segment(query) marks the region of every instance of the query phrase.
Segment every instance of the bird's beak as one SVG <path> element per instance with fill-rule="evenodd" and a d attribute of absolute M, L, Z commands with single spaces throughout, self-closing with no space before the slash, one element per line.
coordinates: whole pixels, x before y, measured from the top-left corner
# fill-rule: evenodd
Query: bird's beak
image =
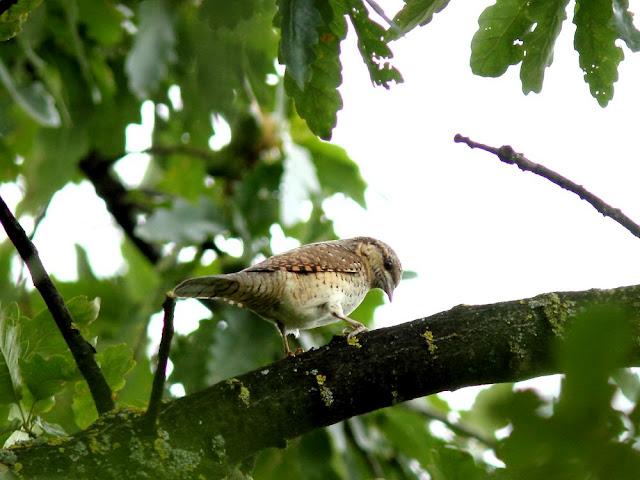
<path fill-rule="evenodd" d="M 393 292 L 393 288 L 391 285 L 387 285 L 384 289 L 384 290 L 388 297 L 390 302 L 392 302 Z"/>

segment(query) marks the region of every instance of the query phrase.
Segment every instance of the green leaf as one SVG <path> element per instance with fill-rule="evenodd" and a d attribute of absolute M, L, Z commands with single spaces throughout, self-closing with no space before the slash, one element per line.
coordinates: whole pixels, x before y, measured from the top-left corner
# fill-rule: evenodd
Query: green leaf
<path fill-rule="evenodd" d="M 282 358 L 283 352 L 281 339 L 276 327 L 270 322 L 265 321 L 253 313 L 247 310 L 225 305 L 220 307 L 218 319 L 223 319 L 227 325 L 218 325 L 214 327 L 220 330 L 215 333 L 214 341 L 209 347 L 209 355 L 202 359 L 208 362 L 207 367 L 209 371 L 208 381 L 212 384 L 268 364 L 278 359 Z M 238 355 L 233 352 L 243 351 L 243 355 Z"/>
<path fill-rule="evenodd" d="M 31 12 L 34 9 L 40 4 L 42 0 L 16 0 L 0 17 L 0 41 L 3 41 L 11 39 L 21 31 L 23 23 L 28 19 Z"/>
<path fill-rule="evenodd" d="M 137 248 L 130 242 L 123 242 L 121 247 L 122 255 L 128 267 L 124 280 L 125 285 L 132 301 L 139 302 L 143 302 L 149 299 L 149 292 L 157 292 L 160 285 L 160 280 L 159 272 Z M 118 289 L 123 288 L 118 285 Z"/>
<path fill-rule="evenodd" d="M 74 415 L 74 419 L 78 427 L 83 430 L 89 427 L 98 417 L 97 411 L 92 397 L 88 387 L 84 381 L 76 382 L 72 405 L 72 410 Z"/>
<path fill-rule="evenodd" d="M 461 412 L 461 419 L 464 423 L 481 431 L 486 435 L 493 437 L 495 431 L 508 425 L 509 419 L 502 411 L 494 409 L 494 405 L 505 403 L 513 397 L 513 384 L 507 383 L 493 385 L 487 389 L 481 391 L 476 397 L 473 406 L 469 411 Z"/>
<path fill-rule="evenodd" d="M 393 55 L 385 40 L 385 31 L 383 27 L 369 18 L 367 10 L 361 0 L 347 0 L 348 11 L 347 11 L 358 37 L 358 47 L 362 57 L 368 69 L 371 80 L 374 85 L 379 85 L 389 88 L 389 82 L 401 83 L 403 80 L 399 71 L 389 63 Z"/>
<path fill-rule="evenodd" d="M 640 396 L 640 376 L 628 368 L 624 368 L 616 371 L 612 376 L 614 380 L 619 387 L 624 396 L 630 401 L 636 403 Z"/>
<path fill-rule="evenodd" d="M 281 161 L 273 164 L 261 163 L 245 176 L 241 183 L 236 189 L 234 197 L 234 203 L 241 215 L 236 217 L 236 223 L 243 223 L 237 227 L 240 230 L 251 236 L 245 240 L 249 241 L 253 238 L 266 237 L 272 224 L 280 222 L 280 213 L 279 190 L 283 173 L 283 166 Z"/>
<path fill-rule="evenodd" d="M 299 145 L 309 150 L 323 194 L 329 196 L 338 193 L 342 193 L 354 200 L 362 206 L 366 208 L 365 197 L 366 183 L 362 177 L 359 167 L 349 156 L 343 148 L 330 143 L 319 141 L 316 137 L 312 136 L 306 128 L 302 128 L 294 126 L 292 130 L 293 140 Z"/>
<path fill-rule="evenodd" d="M 394 40 L 403 36 L 418 25 L 423 26 L 431 22 L 434 14 L 440 12 L 449 4 L 449 0 L 405 0 L 405 4 L 401 10 L 395 15 L 393 21 L 398 28 L 397 29 L 391 28 L 389 31 L 389 37 Z"/>
<path fill-rule="evenodd" d="M 324 241 L 338 238 L 333 228 L 333 222 L 327 218 L 322 208 L 322 198 L 315 196 L 312 200 L 313 207 L 310 216 L 307 220 L 299 222 L 291 226 L 283 226 L 283 231 L 287 236 L 297 238 L 303 244 L 312 243 L 320 241 Z"/>
<path fill-rule="evenodd" d="M 334 466 L 335 462 L 333 460 L 338 453 L 331 443 L 331 439 L 326 430 L 322 429 L 317 429 L 303 436 L 300 440 L 297 450 L 296 455 L 300 470 L 304 474 L 295 478 L 305 478 L 311 480 L 338 480 L 344 477 L 337 472 Z"/>
<path fill-rule="evenodd" d="M 624 41 L 629 49 L 635 52 L 640 51 L 640 31 L 635 26 L 633 22 L 633 14 L 629 10 L 629 4 L 628 0 L 613 0 L 613 24 L 617 31 L 618 37 Z"/>
<path fill-rule="evenodd" d="M 42 83 L 36 81 L 23 85 L 17 85 L 1 59 L 0 60 L 0 81 L 7 90 L 13 99 L 33 120 L 46 127 L 58 127 L 61 123 L 60 115 L 55 106 L 55 101 L 52 95 L 46 91 Z"/>
<path fill-rule="evenodd" d="M 139 408 L 146 408 L 150 394 L 153 377 L 153 371 L 147 355 L 141 355 L 136 361 L 136 363 L 132 370 L 127 375 L 127 381 L 124 387 L 118 394 L 118 401 L 119 405 L 127 405 Z"/>
<path fill-rule="evenodd" d="M 526 95 L 530 92 L 540 93 L 542 86 L 545 70 L 552 62 L 555 42 L 560 32 L 563 22 L 566 18 L 566 8 L 569 0 L 541 0 L 530 3 L 528 11 L 531 19 L 536 25 L 534 30 L 527 32 L 524 36 L 523 41 L 525 52 L 520 72 L 522 84 L 523 91 Z"/>
<path fill-rule="evenodd" d="M 31 360 L 33 354 L 40 354 L 43 358 L 48 359 L 53 356 L 61 355 L 71 359 L 69 350 L 48 309 L 44 309 L 32 319 L 22 319 L 22 343 L 25 360 Z M 74 327 L 79 329 L 82 334 L 87 338 L 89 325 L 97 318 L 101 301 L 97 298 L 91 301 L 83 296 L 78 296 L 68 301 L 67 306 L 74 321 Z"/>
<path fill-rule="evenodd" d="M 311 74 L 311 66 L 316 60 L 316 48 L 321 34 L 325 28 L 330 18 L 330 7 L 325 0 L 278 0 L 278 10 L 281 32 L 281 39 L 279 53 L 279 60 L 281 64 L 286 65 L 287 71 L 299 90 L 304 91 Z"/>
<path fill-rule="evenodd" d="M 101 351 L 96 355 L 96 359 L 108 384 L 114 392 L 121 390 L 125 385 L 125 377 L 134 367 L 136 363 L 133 357 L 133 352 L 129 346 L 124 344 L 112 345 Z"/>
<path fill-rule="evenodd" d="M 263 7 L 259 0 L 247 0 L 230 2 L 226 0 L 204 0 L 200 8 L 204 17 L 206 17 L 210 27 L 214 30 L 222 28 L 234 29 L 240 22 L 249 18 Z"/>
<path fill-rule="evenodd" d="M 613 394 L 613 388 L 608 382 L 608 378 L 630 353 L 634 333 L 629 320 L 633 316 L 628 312 L 621 310 L 614 305 L 593 306 L 579 316 L 569 331 L 566 344 L 560 352 L 560 360 L 566 375 L 563 387 L 563 394 L 557 408 L 559 413 L 591 424 L 598 419 L 594 411 L 604 413 L 610 409 L 610 401 Z M 606 335 L 601 334 L 606 330 Z"/>
<path fill-rule="evenodd" d="M 171 155 L 167 160 L 166 168 L 163 175 L 158 184 L 158 188 L 171 194 L 177 195 L 193 202 L 197 201 L 198 197 L 206 194 L 205 178 L 207 174 L 204 162 L 200 159 L 194 159 L 185 155 Z"/>
<path fill-rule="evenodd" d="M 24 381 L 35 401 L 44 400 L 58 393 L 64 386 L 67 381 L 73 380 L 78 378 L 79 374 L 75 366 L 68 358 L 61 355 L 53 355 L 46 359 L 41 355 L 36 353 L 27 360 L 21 359 L 20 364 L 23 375 Z"/>
<path fill-rule="evenodd" d="M 138 31 L 135 37 L 133 46 L 127 56 L 125 66 L 131 90 L 140 98 L 144 98 L 155 92 L 168 73 L 168 65 L 174 62 L 176 58 L 174 47 L 176 41 L 170 12 L 167 3 L 163 0 L 148 0 L 140 3 L 139 8 L 139 18 Z"/>
<path fill-rule="evenodd" d="M 260 452 L 256 462 L 255 469 L 252 473 L 253 478 L 260 479 L 333 480 L 351 478 L 371 478 L 366 476 L 349 476 L 338 469 L 340 456 L 331 437 L 330 432 L 324 429 L 316 429 L 291 442 L 286 449 L 267 449 Z M 343 454 L 347 452 L 339 452 Z"/>
<path fill-rule="evenodd" d="M 192 144 L 205 148 L 211 133 L 211 111 L 221 113 L 230 124 L 234 123 L 239 112 L 245 113 L 249 103 L 255 101 L 246 94 L 247 81 L 250 81 L 251 88 L 262 106 L 271 105 L 275 96 L 275 88 L 264 83 L 266 75 L 276 75 L 274 58 L 278 47 L 278 35 L 271 22 L 275 8 L 275 2 L 267 1 L 262 11 L 255 12 L 247 21 L 239 23 L 233 31 L 222 29 L 212 32 L 206 23 L 198 21 L 183 22 L 176 24 L 179 39 L 177 47 L 181 65 L 187 70 L 180 88 L 184 104 L 183 117 L 185 121 L 185 131 L 189 132 Z M 228 4 L 245 2 L 227 2 Z"/>
<path fill-rule="evenodd" d="M 175 200 L 170 209 L 162 208 L 156 209 L 143 225 L 135 231 L 146 240 L 162 242 L 175 242 L 179 244 L 199 244 L 225 230 L 224 220 L 214 203 L 206 197 L 201 197 L 197 204 L 193 205 L 179 198 Z"/>
<path fill-rule="evenodd" d="M 174 368 L 169 378 L 170 383 L 181 383 L 184 387 L 187 394 L 201 390 L 213 383 L 214 370 L 213 357 L 213 347 L 216 336 L 225 334 L 219 326 L 218 320 L 204 319 L 199 322 L 198 328 L 187 335 L 177 335 L 173 343 L 171 354 L 171 358 Z"/>
<path fill-rule="evenodd" d="M 22 420 L 14 415 L 16 409 L 14 405 L 10 404 L 0 405 L 0 444 L 5 445 L 5 443 L 9 437 L 14 431 L 19 430 L 22 425 Z"/>
<path fill-rule="evenodd" d="M 618 78 L 617 67 L 624 56 L 621 49 L 614 44 L 619 35 L 613 25 L 613 10 L 611 0 L 577 0 L 574 21 L 576 28 L 574 40 L 574 46 L 579 55 L 579 64 L 584 73 L 584 79 L 588 84 L 592 95 L 602 107 L 606 106 L 613 96 L 613 84 Z"/>
<path fill-rule="evenodd" d="M 38 417 L 35 422 L 35 429 L 38 436 L 43 435 L 47 437 L 58 438 L 69 434 L 59 425 L 54 423 L 50 423 L 44 420 L 40 417 Z"/>
<path fill-rule="evenodd" d="M 80 20 L 87 28 L 87 35 L 105 46 L 111 46 L 116 44 L 121 41 L 124 35 L 125 31 L 123 27 L 123 23 L 126 17 L 122 10 L 117 7 L 117 4 L 107 0 L 76 0 L 78 5 Z"/>
<path fill-rule="evenodd" d="M 315 134 L 324 139 L 330 139 L 332 130 L 335 126 L 337 121 L 337 113 L 342 107 L 342 99 L 337 89 L 342 82 L 340 57 L 340 42 L 346 37 L 346 22 L 343 16 L 335 13 L 331 7 L 336 3 L 330 1 L 320 10 L 324 23 L 319 29 L 319 40 L 316 46 L 316 53 L 314 62 L 310 66 L 310 72 L 304 90 L 300 89 L 290 72 L 286 72 L 284 84 L 287 92 L 293 99 L 298 113 L 307 123 L 309 127 Z"/>
<path fill-rule="evenodd" d="M 469 453 L 452 447 L 445 442 L 430 435 L 427 429 L 427 421 L 422 415 L 408 409 L 393 408 L 384 410 L 384 416 L 380 426 L 392 447 L 404 456 L 418 460 L 422 468 L 426 470 L 433 480 L 448 480 L 454 478 L 487 479 L 487 472 L 477 466 Z"/>
<path fill-rule="evenodd" d="M 523 57 L 523 38 L 526 32 L 530 30 L 533 24 L 528 15 L 527 8 L 530 0 L 497 0 L 495 4 L 485 9 L 478 19 L 479 29 L 474 36 L 471 43 L 471 68 L 474 74 L 482 76 L 496 77 L 502 75 L 510 65 L 520 62 Z"/>
<path fill-rule="evenodd" d="M 17 210 L 19 214 L 25 212 L 36 212 L 49 202 L 54 193 L 60 189 L 67 183 L 78 176 L 76 167 L 80 158 L 85 155 L 89 147 L 87 128 L 83 125 L 77 125 L 68 128 L 50 129 L 40 129 L 36 138 L 34 149 L 30 155 L 29 161 L 24 164 L 23 173 L 26 179 L 27 191 Z"/>
<path fill-rule="evenodd" d="M 20 314 L 16 304 L 0 309 L 0 404 L 16 403 L 21 397 L 20 391 L 22 383 L 22 376 L 20 370 L 19 361 L 22 352 L 20 342 L 21 331 L 19 322 Z"/>
<path fill-rule="evenodd" d="M 543 400 L 533 391 L 519 391 L 494 403 L 493 412 L 496 417 L 508 420 L 513 429 L 510 435 L 501 441 L 496 454 L 506 465 L 504 478 L 541 478 L 551 475 L 551 478 L 600 478 L 605 471 L 608 478 L 634 478 L 640 466 L 640 456 L 631 442 L 626 441 L 627 427 L 622 417 L 624 413 L 611 408 L 615 387 L 609 383 L 609 378 L 621 363 L 629 358 L 635 341 L 637 316 L 635 312 L 622 310 L 614 305 L 602 304 L 583 310 L 567 330 L 564 342 L 557 345 L 560 368 L 566 372 L 559 399 L 552 404 Z"/>

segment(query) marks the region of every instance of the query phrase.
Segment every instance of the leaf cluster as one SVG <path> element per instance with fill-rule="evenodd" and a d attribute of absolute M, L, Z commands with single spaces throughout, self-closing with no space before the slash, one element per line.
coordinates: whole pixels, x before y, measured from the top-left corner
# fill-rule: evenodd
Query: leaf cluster
<path fill-rule="evenodd" d="M 386 28 L 372 18 L 368 3 L 361 0 L 268 0 L 180 2 L 153 0 L 132 3 L 103 0 L 17 0 L 0 17 L 0 76 L 0 182 L 17 184 L 23 192 L 16 211 L 21 220 L 37 226 L 55 195 L 70 183 L 90 181 L 123 232 L 121 268 L 106 279 L 95 274 L 86 251 L 78 245 L 76 279 L 56 282 L 72 313 L 76 326 L 96 347 L 98 361 L 121 406 L 145 407 L 152 377 L 153 325 L 165 291 L 187 276 L 232 272 L 272 253 L 280 238 L 294 244 L 336 238 L 322 205 L 337 193 L 365 207 L 365 183 L 356 164 L 342 148 L 320 140 L 330 138 L 343 102 L 338 89 L 342 81 L 340 49 L 351 27 L 373 84 L 387 87 L 402 80 L 388 43 L 427 23 L 448 6 L 448 0 L 408 0 Z M 614 465 L 616 478 L 628 478 L 637 465 L 638 380 L 634 371 L 615 371 L 630 333 L 614 311 L 585 320 L 561 355 L 568 373 L 557 403 L 507 384 L 483 392 L 470 412 L 458 412 L 437 397 L 363 416 L 292 441 L 288 449 L 264 451 L 255 462 L 255 478 L 372 478 L 533 478 L 565 475 L 595 479 Z M 89 392 L 41 300 L 27 286 L 11 245 L 0 244 L 0 378 L 0 441 L 39 435 L 58 436 L 85 428 L 97 418 Z M 280 358 L 280 343 L 275 328 L 244 311 L 209 302 L 208 311 L 191 332 L 176 336 L 166 398 L 192 393 L 211 384 Z M 539 92 L 569 5 L 565 0 L 499 0 L 482 13 L 472 44 L 471 67 L 479 75 L 497 76 L 519 62 L 524 92 Z M 627 0 L 581 0 L 574 7 L 575 45 L 591 93 L 603 106 L 611 99 L 622 52 L 618 39 L 636 52 L 640 41 Z M 383 295 L 372 293 L 352 317 L 370 323 Z M 133 161 L 146 164 L 143 179 L 127 183 L 122 174 Z M 301 337 L 304 347 L 323 343 L 339 326 Z M 137 150 L 131 145 L 134 130 L 142 131 L 147 145 Z M 634 406 L 624 411 L 611 405 L 620 394 Z M 93 212 L 76 219 L 79 229 L 89 228 Z M 498 441 L 495 430 L 509 430 Z M 490 460 L 492 452 L 504 464 Z"/>

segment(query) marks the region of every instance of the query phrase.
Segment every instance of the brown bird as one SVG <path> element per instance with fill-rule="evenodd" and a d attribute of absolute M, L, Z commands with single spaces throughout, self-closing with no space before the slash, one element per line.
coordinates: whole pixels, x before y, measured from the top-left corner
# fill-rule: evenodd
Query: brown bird
<path fill-rule="evenodd" d="M 340 320 L 345 321 L 350 329 L 349 338 L 367 330 L 365 326 L 347 316 L 359 305 L 371 288 L 379 288 L 385 291 L 391 302 L 394 290 L 401 278 L 402 268 L 396 253 L 385 243 L 370 237 L 357 237 L 349 239 L 309 244 L 269 258 L 255 265 L 236 273 L 191 278 L 180 283 L 170 294 L 176 297 L 208 299 L 219 299 L 248 308 L 277 326 L 282 336 L 285 354 L 292 355 L 287 339 L 289 333 L 297 334 L 299 329 L 309 329 L 329 324 Z"/>

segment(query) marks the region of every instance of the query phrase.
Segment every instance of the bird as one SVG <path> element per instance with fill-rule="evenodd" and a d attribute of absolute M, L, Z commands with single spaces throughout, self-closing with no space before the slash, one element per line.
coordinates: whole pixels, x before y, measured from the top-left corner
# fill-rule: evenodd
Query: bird
<path fill-rule="evenodd" d="M 370 289 L 375 288 L 383 289 L 390 301 L 402 275 L 402 267 L 398 257 L 392 248 L 383 242 L 374 238 L 361 236 L 353 238 L 311 243 L 274 256 L 238 272 L 189 278 L 178 284 L 168 295 L 177 298 L 217 299 L 249 309 L 277 326 L 281 336 L 285 355 L 294 356 L 287 339 L 288 334 L 297 335 L 299 330 L 307 330 L 340 321 L 347 323 L 348 340 L 367 330 L 364 325 L 348 316 L 363 300 Z"/>

